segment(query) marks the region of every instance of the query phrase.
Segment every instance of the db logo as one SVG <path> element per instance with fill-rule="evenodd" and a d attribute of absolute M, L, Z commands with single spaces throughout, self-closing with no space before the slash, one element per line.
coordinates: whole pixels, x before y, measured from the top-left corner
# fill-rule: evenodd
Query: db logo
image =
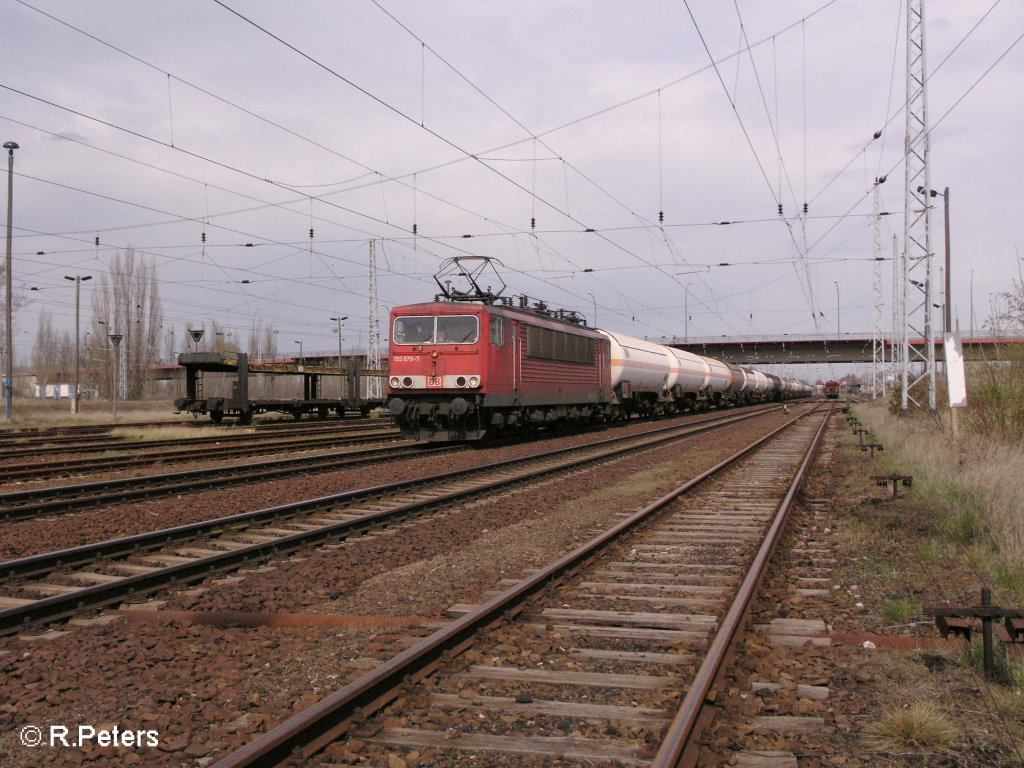
<path fill-rule="evenodd" d="M 426 384 L 428 388 L 442 388 L 443 384 L 442 377 L 436 376 L 428 376 Z"/>

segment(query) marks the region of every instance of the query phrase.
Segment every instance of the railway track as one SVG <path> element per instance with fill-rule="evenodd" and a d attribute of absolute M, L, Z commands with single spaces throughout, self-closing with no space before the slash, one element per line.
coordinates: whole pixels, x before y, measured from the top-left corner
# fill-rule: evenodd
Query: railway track
<path fill-rule="evenodd" d="M 0 493 L 0 521 L 22 520 L 34 517 L 68 513 L 103 505 L 139 501 L 272 479 L 281 479 L 298 475 L 333 471 L 361 464 L 424 456 L 439 452 L 467 449 L 465 443 L 433 446 L 392 445 L 382 449 L 368 449 L 279 459 L 125 478 L 102 480 Z"/>
<path fill-rule="evenodd" d="M 697 739 L 730 652 L 828 421 L 831 408 L 821 420 L 804 414 L 638 512 L 622 514 L 620 522 L 579 548 L 504 590 L 484 605 L 467 607 L 463 616 L 216 763 L 213 768 L 246 768 L 321 763 L 316 755 L 331 744 L 331 755 L 386 762 L 414 749 L 428 764 L 508 765 L 514 759 L 543 759 L 559 765 L 693 766 L 698 761 Z M 723 481 L 701 485 L 715 475 Z"/>
<path fill-rule="evenodd" d="M 199 435 L 216 425 L 190 420 L 170 420 L 172 421 L 124 422 L 103 424 L 71 425 L 48 427 L 28 427 L 0 428 L 0 447 L 15 446 L 29 446 L 41 444 L 59 445 L 63 443 L 109 439 L 112 431 L 122 429 L 152 429 L 172 427 L 194 429 Z M 243 428 L 246 433 L 257 432 L 299 432 L 322 430 L 340 427 L 353 427 L 366 424 L 390 423 L 390 418 L 372 419 L 354 418 L 306 421 L 283 420 L 252 423 Z"/>
<path fill-rule="evenodd" d="M 353 432 L 391 432 L 397 435 L 398 431 L 389 420 L 368 421 L 360 424 L 342 424 L 337 422 L 309 427 L 295 427 L 276 429 L 271 432 L 260 430 L 229 434 L 203 435 L 197 430 L 196 437 L 151 440 L 123 437 L 111 437 L 106 434 L 76 437 L 70 445 L 45 440 L 27 445 L 19 442 L 2 444 L 4 460 L 32 456 L 38 456 L 95 453 L 106 451 L 131 451 L 144 452 L 159 448 L 186 447 L 201 450 L 211 445 L 233 444 L 286 437 L 328 435 L 343 435 Z"/>
<path fill-rule="evenodd" d="M 0 428 L 0 443 L 18 440 L 61 439 L 76 436 L 107 433 L 116 428 L 125 427 L 151 427 L 178 426 L 189 423 L 182 421 L 156 421 L 152 422 L 124 422 L 117 424 L 87 424 L 75 425 L 20 427 Z"/>
<path fill-rule="evenodd" d="M 376 429 L 368 432 L 357 432 L 350 434 L 331 434 L 315 437 L 255 440 L 249 435 L 248 440 L 232 441 L 227 445 L 196 446 L 183 450 L 159 450 L 131 456 L 104 456 L 89 458 L 85 457 L 56 461 L 39 461 L 20 464 L 0 465 L 0 485 L 12 482 L 32 479 L 77 476 L 157 465 L 176 464 L 214 459 L 228 459 L 286 451 L 307 450 L 401 439 L 396 429 Z"/>
<path fill-rule="evenodd" d="M 466 446 L 444 446 L 426 447 L 406 444 L 303 456 L 134 477 L 49 487 L 0 494 L 0 520 L 9 521 L 74 512 L 97 506 L 153 499 L 173 495 L 234 486 L 257 482 L 332 471 L 383 461 L 392 461 L 460 450 Z"/>
<path fill-rule="evenodd" d="M 609 438 L 580 447 L 564 448 L 420 479 L 329 496 L 0 563 L 0 635 L 71 616 L 88 609 L 115 604 L 177 584 L 187 584 L 236 569 L 246 563 L 282 557 L 296 551 L 393 525 L 408 517 L 508 487 L 660 446 L 710 430 L 749 421 L 779 408 L 716 416 L 694 423 L 665 427 L 636 434 Z"/>

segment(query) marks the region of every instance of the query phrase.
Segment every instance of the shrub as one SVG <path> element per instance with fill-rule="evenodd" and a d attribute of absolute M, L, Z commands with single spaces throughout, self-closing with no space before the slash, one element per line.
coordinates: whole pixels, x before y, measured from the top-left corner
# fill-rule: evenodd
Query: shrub
<path fill-rule="evenodd" d="M 867 731 L 869 737 L 877 746 L 894 751 L 918 748 L 944 748 L 952 744 L 957 735 L 955 730 L 942 711 L 935 703 L 922 701 L 914 703 L 904 708 L 889 710 L 876 722 L 869 724 Z"/>
<path fill-rule="evenodd" d="M 887 602 L 883 608 L 884 615 L 892 621 L 898 624 L 905 624 L 914 616 L 921 612 L 923 606 L 918 602 L 905 597 L 901 599 Z"/>

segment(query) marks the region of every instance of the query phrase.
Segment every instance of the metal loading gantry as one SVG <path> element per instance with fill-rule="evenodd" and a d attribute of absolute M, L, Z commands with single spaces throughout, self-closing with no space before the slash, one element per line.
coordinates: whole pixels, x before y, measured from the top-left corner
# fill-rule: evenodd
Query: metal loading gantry
<path fill-rule="evenodd" d="M 213 422 L 220 423 L 224 417 L 236 418 L 242 423 L 248 423 L 254 415 L 267 412 L 282 412 L 299 418 L 304 414 L 313 414 L 325 419 L 332 411 L 341 418 L 348 410 L 367 415 L 373 408 L 383 406 L 382 400 L 363 398 L 366 378 L 386 376 L 386 370 L 369 370 L 361 367 L 361 358 L 343 358 L 340 365 L 317 360 L 300 364 L 294 360 L 250 362 L 246 353 L 193 352 L 180 354 L 177 361 L 185 370 L 186 396 L 175 400 L 175 410 L 196 415 L 209 414 Z M 249 374 L 285 376 L 302 376 L 302 399 L 250 399 Z M 203 376 L 207 373 L 224 373 L 230 376 L 230 395 L 205 396 Z M 332 399 L 323 398 L 321 389 L 323 377 L 342 377 L 341 397 Z"/>

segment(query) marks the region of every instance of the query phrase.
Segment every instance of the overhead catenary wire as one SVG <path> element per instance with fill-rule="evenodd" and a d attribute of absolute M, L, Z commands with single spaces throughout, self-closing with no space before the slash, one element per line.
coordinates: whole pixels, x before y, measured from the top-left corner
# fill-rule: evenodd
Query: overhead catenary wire
<path fill-rule="evenodd" d="M 218 5 L 319 68 L 343 82 L 403 119 L 417 125 L 415 120 L 397 107 L 359 85 L 327 65 L 226 4 L 223 0 L 212 0 Z M 528 189 L 523 185 L 482 160 L 480 156 L 471 152 L 428 126 L 419 126 L 423 130 L 443 143 L 479 164 L 505 181 L 533 198 L 534 203 L 538 202 L 555 212 L 585 227 L 585 223 L 562 210 L 554 203 Z M 645 263 L 650 263 L 621 244 L 606 238 L 602 238 L 613 247 Z M 673 276 L 666 272 L 666 277 L 674 280 Z"/>
<path fill-rule="evenodd" d="M 662 262 L 667 260 L 660 253 L 654 254 L 647 254 L 641 245 L 638 250 L 640 254 L 647 256 L 650 261 L 655 262 Z M 567 176 L 568 167 L 563 161 L 563 176 Z M 608 227 L 595 227 L 598 229 L 604 231 L 609 231 Z M 521 222 L 517 222 L 518 226 L 515 228 L 520 229 L 522 228 Z M 283 239 L 279 238 L 279 240 L 292 240 L 291 236 Z M 586 212 L 586 207 L 581 206 L 581 211 Z M 484 237 L 482 233 L 477 233 L 477 237 Z M 379 176 L 375 181 L 375 183 L 380 184 Z M 423 51 L 425 50 L 421 45 L 421 55 L 424 55 Z M 474 230 L 478 228 L 486 228 L 484 227 L 475 227 L 475 226 L 471 228 Z M 538 232 L 539 234 L 543 231 L 538 227 Z M 557 227 L 550 227 L 551 230 L 557 229 Z M 682 246 L 684 241 L 680 240 L 680 245 Z M 545 231 L 549 230 L 549 227 L 545 227 Z M 683 252 L 685 253 L 687 249 L 683 248 Z M 689 257 L 692 258 L 692 254 L 688 254 Z M 641 268 L 643 268 L 642 265 L 637 265 Z M 575 198 L 573 198 L 573 203 L 575 203 Z M 317 234 L 319 233 L 319 229 L 317 229 Z M 746 83 L 746 85 L 750 85 L 750 83 Z M 537 201 L 534 201 L 535 206 Z M 431 80 L 432 78 L 432 72 L 431 74 Z M 300 178 L 295 180 L 301 180 Z M 566 182 L 566 188 L 568 185 Z M 671 257 L 669 260 L 672 261 Z M 177 106 L 179 104 L 174 104 Z M 223 206 L 218 206 L 221 208 Z M 177 92 L 174 93 L 177 95 Z M 567 208 L 567 204 L 565 207 Z M 636 248 L 633 250 L 637 250 Z"/>
<path fill-rule="evenodd" d="M 535 180 L 537 155 L 536 148 L 538 140 L 551 154 L 553 159 L 562 160 L 566 192 L 566 214 L 572 218 L 568 202 L 568 181 L 565 171 L 567 166 L 571 168 L 592 186 L 640 222 L 649 221 L 633 210 L 617 197 L 577 168 L 536 135 L 524 124 L 420 37 L 404 23 L 377 2 L 372 0 L 376 6 L 421 45 L 421 49 L 427 49 L 461 79 L 531 137 L 533 148 L 533 160 L 534 182 L 532 192 L 536 190 Z M 659 224 L 664 220 L 661 187 L 662 160 L 661 155 L 661 95 L 659 89 L 658 94 L 659 126 Z M 667 234 L 663 230 L 662 235 L 669 252 L 679 256 L 679 251 L 671 242 Z M 630 254 L 649 266 L 653 263 L 642 259 L 637 254 Z M 535 212 L 531 217 L 531 232 L 535 227 Z M 601 231 L 594 228 L 589 228 L 585 231 Z M 666 275 L 678 284 L 673 275 Z M 484 153 L 479 159 L 488 159 Z"/>
<path fill-rule="evenodd" d="M 113 48 L 118 51 L 130 56 L 136 60 L 139 61 L 147 66 L 153 67 L 155 65 L 152 65 L 136 56 L 127 53 L 123 51 L 115 46 L 111 46 L 110 44 L 100 40 L 94 36 L 87 33 L 82 32 L 82 34 L 85 34 L 95 40 L 102 43 L 103 44 Z M 190 83 L 188 83 L 191 87 L 195 87 L 201 91 L 202 92 L 209 94 L 215 98 L 225 103 L 227 103 L 237 107 L 233 102 L 230 102 L 226 100 L 221 97 L 211 94 L 210 93 L 209 91 L 200 88 L 194 84 Z M 81 30 L 79 30 L 71 25 L 68 25 L 67 23 L 60 20 L 48 14 L 43 14 L 46 15 L 65 25 L 66 26 L 68 26 L 77 31 L 81 32 Z M 243 108 L 240 108 L 244 111 L 249 114 L 251 114 L 265 120 L 265 118 L 263 118 L 250 111 Z M 426 49 L 425 43 L 421 48 L 422 52 L 423 51 L 427 50 Z M 26 3 L 22 3 L 27 7 L 32 8 L 32 6 L 30 6 Z M 171 77 L 172 76 L 168 73 L 164 73 L 169 77 Z M 160 71 L 164 71 L 158 68 L 154 67 Z M 299 135 L 292 132 L 290 132 L 294 135 Z M 345 159 L 351 160 L 351 158 L 347 158 Z M 828 5 L 822 7 L 822 9 L 827 6 Z M 39 10 L 33 8 L 33 10 Z M 181 79 L 179 78 L 175 78 L 179 80 Z M 436 54 L 437 56 L 436 52 L 432 52 Z M 334 154 L 340 154 L 338 153 L 334 152 L 336 153 Z M 282 127 L 283 128 L 282 126 L 278 126 L 278 127 Z M 38 11 L 42 13 L 44 12 Z"/>
<path fill-rule="evenodd" d="M 1024 33 L 1020 34 L 996 59 L 993 63 L 989 65 L 936 121 L 932 122 L 926 135 L 930 137 L 945 120 L 963 101 L 995 68 L 1024 38 Z M 826 237 L 850 214 L 867 199 L 871 192 L 870 188 L 863 192 L 847 210 L 846 214 L 840 216 L 834 224 L 828 229 L 807 249 L 812 250 Z M 884 175 L 888 176 L 902 163 L 902 159 L 890 166 Z"/>
<path fill-rule="evenodd" d="M 95 36 L 83 31 L 78 28 L 51 15 L 44 12 L 40 11 L 22 0 L 18 0 L 26 7 L 36 11 L 62 24 L 67 27 L 96 41 L 143 64 L 156 70 L 165 73 L 170 77 L 174 77 L 158 67 L 149 63 L 137 56 L 126 52 L 122 49 L 105 42 Z M 227 100 L 222 97 L 217 96 L 204 89 L 201 88 L 192 83 L 183 80 L 180 82 L 184 82 L 192 87 L 196 88 L 199 91 L 219 100 L 220 101 L 240 109 L 244 112 L 267 122 L 277 127 L 287 131 L 292 135 L 303 138 L 302 135 L 284 128 L 277 123 L 269 121 L 253 112 L 237 105 L 233 102 Z M 260 177 L 262 180 L 282 187 L 287 189 L 291 189 L 291 187 L 281 182 L 276 182 L 273 180 Z M 352 159 L 335 152 L 333 153 L 348 160 Z M 326 149 L 328 149 L 321 144 L 317 143 L 317 146 Z M 560 258 L 565 258 L 564 253 Z M 394 180 L 390 176 L 388 180 Z M 384 174 L 379 174 L 379 176 L 384 176 Z M 472 213 L 471 211 L 467 211 L 465 212 Z M 324 199 L 322 195 L 320 199 Z M 480 214 L 472 214 L 478 216 Z M 620 244 L 618 247 L 621 248 Z"/>
<path fill-rule="evenodd" d="M 772 198 L 776 204 L 781 203 L 775 194 L 770 180 L 754 144 L 738 110 L 734 99 L 729 96 L 728 89 L 707 43 L 689 4 L 689 0 L 684 0 L 684 4 L 691 19 L 707 55 L 713 64 L 713 69 L 728 99 L 749 148 Z M 806 284 L 800 283 L 801 287 L 805 292 L 809 305 L 813 311 L 814 305 L 813 287 L 809 274 L 804 273 Z M 798 255 L 803 254 L 788 222 L 784 218 L 783 220 Z"/>
<path fill-rule="evenodd" d="M 563 162 L 563 174 L 564 172 L 567 176 L 567 172 L 565 170 L 565 166 Z M 383 188 L 382 186 L 382 190 L 383 192 Z M 536 205 L 536 200 L 535 203 Z M 310 206 L 311 208 L 311 203 Z M 567 187 L 567 184 L 566 185 Z M 566 207 L 567 209 L 567 206 Z"/>
<path fill-rule="evenodd" d="M 989 8 L 961 38 L 943 58 L 926 76 L 925 83 L 929 82 L 943 67 L 952 57 L 957 50 L 969 39 L 982 23 L 1003 0 L 996 0 Z M 862 151 L 875 140 L 874 135 L 871 139 L 867 140 L 861 148 L 857 150 L 846 164 L 826 182 L 810 200 L 812 204 L 825 193 L 845 172 L 860 156 Z M 883 136 L 891 123 L 902 115 L 906 108 L 905 100 L 898 109 L 887 118 L 879 132 L 879 137 Z M 997 63 L 1016 46 L 1020 39 L 1018 37 L 995 63 Z M 888 175 L 900 162 L 891 165 L 887 173 L 877 175 Z M 975 83 L 980 82 L 987 74 L 987 70 Z M 937 127 L 933 124 L 929 130 L 929 134 Z M 940 119 L 944 118 L 952 108 L 949 109 Z"/>

